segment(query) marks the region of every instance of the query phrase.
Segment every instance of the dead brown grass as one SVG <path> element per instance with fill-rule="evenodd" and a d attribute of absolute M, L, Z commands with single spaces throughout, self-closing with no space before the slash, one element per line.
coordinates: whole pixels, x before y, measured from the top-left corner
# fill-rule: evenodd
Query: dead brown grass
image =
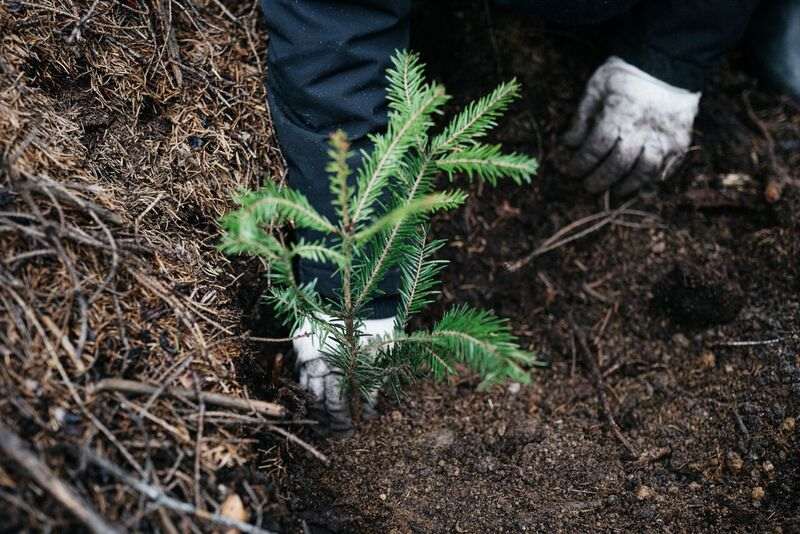
<path fill-rule="evenodd" d="M 228 208 L 231 190 L 255 185 L 266 176 L 281 176 L 281 160 L 272 137 L 262 81 L 266 37 L 258 26 L 256 3 L 177 0 L 11 0 L 0 5 L 0 312 L 0 418 L 46 466 L 110 524 L 133 530 L 206 531 L 222 501 L 237 488 L 221 488 L 220 470 L 248 464 L 256 454 L 253 431 L 270 423 L 253 410 L 245 426 L 238 415 L 203 402 L 203 396 L 169 395 L 174 388 L 247 398 L 248 392 L 235 380 L 234 361 L 246 348 L 242 341 L 237 310 L 231 296 L 238 274 L 213 248 L 217 237 L 216 219 Z M 36 530 L 59 529 L 82 525 L 47 487 L 39 486 L 22 465 L 0 456 L 0 513 L 5 527 Z M 198 512 L 160 507 L 86 455 L 95 455 Z M 153 394 L 137 397 L 118 392 L 96 392 L 92 386 L 110 376 L 159 386 Z M 247 485 L 238 488 L 254 523 L 261 519 L 266 494 Z"/>

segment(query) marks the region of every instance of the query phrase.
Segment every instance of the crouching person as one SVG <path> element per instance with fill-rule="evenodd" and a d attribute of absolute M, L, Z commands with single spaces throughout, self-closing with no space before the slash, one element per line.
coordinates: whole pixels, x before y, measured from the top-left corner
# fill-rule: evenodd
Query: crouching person
<path fill-rule="evenodd" d="M 669 177 L 689 147 L 705 78 L 724 53 L 742 36 L 757 0 L 529 0 L 504 0 L 502 4 L 518 8 L 559 24 L 582 25 L 610 21 L 618 28 L 609 42 L 614 53 L 591 76 L 563 142 L 573 151 L 569 172 L 591 192 L 611 191 L 618 195 L 654 192 L 659 181 Z M 386 128 L 385 74 L 394 51 L 409 47 L 410 0 L 263 0 L 262 7 L 269 34 L 267 87 L 269 103 L 277 136 L 288 166 L 288 185 L 303 192 L 322 215 L 334 219 L 332 196 L 326 171 L 329 134 L 340 129 L 348 134 L 354 153 L 370 149 L 368 136 Z M 339 374 L 325 361 L 326 341 L 314 334 L 308 320 L 295 333 L 294 345 L 300 384 L 314 395 L 330 415 L 336 428 L 349 427 L 349 409 L 339 390 Z M 395 272 L 384 280 L 379 297 L 368 306 L 369 316 L 364 318 L 363 332 L 369 336 L 384 337 L 392 332 L 398 301 L 398 278 Z M 339 292 L 339 277 L 330 267 L 304 259 L 296 267 L 300 281 L 316 281 L 316 289 L 325 296 Z M 320 238 L 312 232 L 300 232 L 299 238 L 311 240 Z"/>

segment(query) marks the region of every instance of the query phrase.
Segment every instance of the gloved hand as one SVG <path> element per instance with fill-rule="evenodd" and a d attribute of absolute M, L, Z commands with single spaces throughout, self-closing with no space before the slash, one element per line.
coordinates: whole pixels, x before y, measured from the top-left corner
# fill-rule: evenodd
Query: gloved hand
<path fill-rule="evenodd" d="M 310 321 L 306 319 L 294 334 L 293 346 L 296 356 L 295 368 L 299 375 L 299 383 L 302 388 L 312 393 L 321 407 L 330 416 L 330 425 L 333 430 L 349 430 L 352 426 L 348 400 L 342 396 L 339 383 L 341 376 L 341 371 L 335 368 L 331 368 L 325 359 L 324 352 L 330 352 L 335 341 L 330 335 L 323 340 L 313 332 Z M 363 321 L 361 344 L 366 344 L 376 337 L 384 337 L 392 333 L 394 329 L 395 317 Z M 367 402 L 365 408 L 369 411 L 373 410 L 377 395 L 377 390 Z M 332 322 L 332 318 L 320 317 L 324 321 Z"/>
<path fill-rule="evenodd" d="M 564 144 L 576 150 L 566 170 L 569 175 L 586 178 L 584 184 L 587 190 L 594 193 L 602 192 L 614 186 L 613 193 L 624 196 L 642 188 L 642 192 L 654 192 L 658 180 L 666 178 L 683 158 L 691 142 L 692 126 L 697 113 L 701 93 L 692 93 L 659 80 L 617 57 L 611 56 L 591 77 L 570 129 L 563 138 Z"/>

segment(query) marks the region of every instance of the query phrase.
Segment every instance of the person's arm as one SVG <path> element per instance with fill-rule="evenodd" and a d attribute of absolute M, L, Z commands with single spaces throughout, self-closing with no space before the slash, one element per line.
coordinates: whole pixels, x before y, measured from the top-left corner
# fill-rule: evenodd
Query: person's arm
<path fill-rule="evenodd" d="M 336 221 L 326 169 L 330 134 L 341 129 L 349 136 L 355 156 L 350 166 L 357 169 L 359 150 L 370 150 L 368 135 L 383 130 L 387 124 L 386 85 L 385 73 L 393 53 L 408 46 L 409 32 L 409 0 L 262 0 L 262 8 L 268 31 L 267 94 L 274 128 L 287 165 L 287 181 L 294 188 L 302 192 L 319 212 Z M 338 371 L 329 367 L 324 355 L 324 340 L 313 335 L 307 319 L 295 333 L 294 347 L 300 386 L 313 394 L 334 429 L 350 428 L 349 407 L 341 395 Z M 370 304 L 374 319 L 364 320 L 363 331 L 369 336 L 384 336 L 392 331 L 397 301 L 398 277 L 391 274 L 380 284 L 384 294 Z M 298 264 L 298 275 L 303 284 L 316 280 L 316 288 L 323 296 L 334 296 L 340 289 L 340 280 L 331 266 L 304 260 Z M 297 238 L 320 239 L 319 235 L 301 233 Z"/>
<path fill-rule="evenodd" d="M 563 142 L 576 151 L 567 169 L 568 174 L 583 178 L 586 188 L 592 192 L 600 192 L 612 187 L 617 194 L 626 195 L 639 190 L 654 190 L 656 183 L 674 171 L 690 146 L 692 129 L 705 79 L 723 55 L 742 35 L 757 0 L 644 0 L 622 18 L 615 31 L 616 38 L 615 55 L 598 69 L 587 84 L 586 92 Z"/>
<path fill-rule="evenodd" d="M 743 36 L 752 13 L 761 0 L 647 0 L 639 2 L 622 20 L 620 31 L 615 32 L 615 54 L 630 64 L 666 83 L 693 92 L 702 91 L 707 75 L 716 68 L 723 55 L 733 47 Z"/>
<path fill-rule="evenodd" d="M 359 150 L 369 150 L 367 135 L 385 129 L 387 119 L 385 74 L 393 52 L 408 47 L 410 0 L 261 0 L 269 38 L 267 61 L 267 94 L 274 128 L 287 165 L 287 182 L 307 196 L 316 210 L 334 221 L 335 217 L 326 169 L 329 135 L 339 129 L 345 131 L 351 141 L 354 158 L 350 167 L 357 168 Z M 306 260 L 299 262 L 298 275 L 303 282 L 317 281 L 316 289 L 323 295 L 334 295 L 340 282 L 331 267 Z M 374 317 L 388 317 L 394 314 L 397 279 L 389 276 L 382 287 L 385 297 L 377 299 L 371 306 Z M 301 234 L 302 238 L 317 239 L 321 236 Z"/>

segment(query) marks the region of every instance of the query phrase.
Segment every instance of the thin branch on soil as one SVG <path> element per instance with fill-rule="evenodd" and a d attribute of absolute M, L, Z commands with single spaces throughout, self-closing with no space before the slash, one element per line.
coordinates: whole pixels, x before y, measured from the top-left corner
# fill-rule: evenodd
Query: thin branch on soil
<path fill-rule="evenodd" d="M 737 424 L 738 429 L 742 433 L 745 440 L 750 441 L 750 433 L 741 416 L 738 411 L 738 410 L 735 404 L 731 405 L 731 409 Z"/>
<path fill-rule="evenodd" d="M 154 381 L 159 385 L 146 401 L 144 405 L 144 409 L 149 409 L 172 383 L 175 380 L 190 366 L 194 360 L 193 356 L 191 353 L 176 362 Z"/>
<path fill-rule="evenodd" d="M 178 512 L 191 514 L 200 519 L 230 528 L 234 528 L 244 532 L 260 534 L 273 534 L 272 532 L 251 524 L 241 522 L 218 514 L 201 510 L 191 504 L 172 498 L 159 489 L 126 473 L 121 469 L 107 460 L 95 454 L 88 449 L 84 449 L 84 453 L 88 461 L 120 480 L 138 492 L 151 500 L 156 504 Z"/>
<path fill-rule="evenodd" d="M 228 408 L 252 411 L 273 417 L 282 417 L 286 415 L 286 409 L 280 405 L 264 401 L 239 398 L 217 393 L 201 392 L 199 398 L 196 392 L 189 389 L 174 387 L 176 388 L 167 388 L 163 391 L 171 396 L 188 398 L 195 401 L 199 400 L 210 405 L 222 406 Z M 158 391 L 158 387 L 143 382 L 121 379 L 104 379 L 89 388 L 92 393 L 97 393 L 105 391 L 117 391 L 137 395 L 151 395 Z"/>
<path fill-rule="evenodd" d="M 136 218 L 134 224 L 134 229 L 133 234 L 138 235 L 139 233 L 139 226 L 142 220 L 163 198 L 166 194 L 166 192 L 162 191 L 156 197 Z"/>
<path fill-rule="evenodd" d="M 630 210 L 630 206 L 638 200 L 634 198 L 629 200 L 614 210 L 607 209 L 601 212 L 595 213 L 575 221 L 560 229 L 550 237 L 543 241 L 536 249 L 520 260 L 505 263 L 505 268 L 511 272 L 515 272 L 528 264 L 535 258 L 545 253 L 559 248 L 571 242 L 589 235 L 614 222 L 620 217 L 626 215 L 659 219 L 656 215 L 638 210 Z M 590 224 L 587 228 L 579 229 Z"/>
<path fill-rule="evenodd" d="M 748 92 L 745 92 L 742 97 L 748 117 L 755 125 L 764 139 L 766 144 L 769 168 L 769 174 L 764 191 L 765 200 L 769 203 L 774 203 L 780 200 L 784 189 L 789 181 L 789 174 L 785 166 L 779 162 L 776 154 L 774 139 L 769 130 L 762 120 L 756 114 L 751 104 Z"/>
<path fill-rule="evenodd" d="M 653 449 L 647 450 L 642 453 L 641 454 L 636 461 L 637 464 L 644 465 L 656 462 L 664 458 L 672 453 L 672 449 L 669 447 L 658 447 Z"/>
<path fill-rule="evenodd" d="M 122 532 L 109 524 L 71 487 L 54 474 L 46 464 L 34 455 L 17 434 L 0 422 L 0 447 L 7 456 L 11 458 L 43 489 L 70 511 L 77 518 L 87 526 L 92 532 L 106 534 L 114 534 Z"/>
<path fill-rule="evenodd" d="M 100 0 L 95 0 L 85 15 L 79 19 L 66 41 L 67 44 L 73 44 L 76 40 L 80 40 L 83 28 L 83 27 L 92 15 L 94 12 Z"/>
<path fill-rule="evenodd" d="M 583 351 L 586 363 L 594 379 L 599 401 L 611 428 L 614 434 L 627 451 L 631 458 L 638 458 L 640 455 L 623 434 L 614 417 L 612 412 L 605 392 L 606 386 L 583 331 L 575 323 L 574 319 L 570 314 L 569 319 L 573 330 Z"/>
<path fill-rule="evenodd" d="M 204 419 L 205 423 L 242 425 L 243 424 L 256 425 L 273 425 L 296 426 L 314 426 L 319 425 L 319 421 L 308 419 L 284 420 L 277 421 L 275 420 L 268 420 L 258 417 L 243 415 L 234 412 L 216 411 L 211 411 L 207 410 L 204 415 Z M 192 413 L 187 415 L 187 419 L 192 420 L 199 420 L 199 413 Z"/>
<path fill-rule="evenodd" d="M 573 330 L 570 334 L 570 345 L 572 358 L 571 359 L 571 364 L 570 377 L 574 378 L 576 370 L 577 354 L 577 350 L 575 339 L 575 334 Z"/>
<path fill-rule="evenodd" d="M 199 508 L 203 508 L 203 502 L 200 494 L 201 490 L 200 486 L 201 480 L 201 458 L 203 434 L 206 408 L 203 398 L 197 373 L 193 371 L 193 384 L 195 388 L 195 394 L 199 401 L 197 432 L 196 438 L 195 449 L 194 480 L 194 486 L 195 506 Z"/>
<path fill-rule="evenodd" d="M 777 344 L 797 337 L 795 334 L 790 336 L 785 336 L 763 340 L 746 340 L 722 342 L 714 343 L 713 347 L 748 347 L 770 345 Z"/>
<path fill-rule="evenodd" d="M 117 214 L 93 202 L 72 193 L 66 185 L 58 182 L 44 175 L 34 175 L 22 169 L 17 169 L 18 174 L 26 179 L 24 182 L 19 182 L 15 185 L 20 188 L 54 196 L 60 201 L 69 204 L 74 207 L 93 212 L 98 216 L 108 222 L 115 225 L 120 226 L 124 225 L 124 220 Z"/>
<path fill-rule="evenodd" d="M 270 338 L 266 337 L 250 336 L 249 334 L 245 334 L 240 337 L 244 340 L 256 342 L 267 343 L 285 343 L 311 336 L 313 334 L 310 332 L 296 336 L 280 338 Z"/>
<path fill-rule="evenodd" d="M 269 425 L 269 430 L 281 435 L 304 448 L 314 456 L 327 465 L 331 464 L 329 458 L 311 445 L 293 434 L 279 427 L 273 425 Z"/>
<path fill-rule="evenodd" d="M 182 87 L 183 83 L 183 78 L 180 66 L 180 53 L 172 20 L 172 0 L 161 0 L 159 8 L 159 13 L 161 20 L 162 29 L 165 33 L 164 40 L 164 45 L 170 60 L 169 61 L 177 87 Z"/>
<path fill-rule="evenodd" d="M 41 523 L 46 526 L 42 531 L 53 531 L 53 527 L 52 525 L 54 521 L 39 510 L 21 498 L 11 493 L 6 492 L 0 489 L 0 499 L 4 499 L 13 506 L 23 510 L 31 516 L 35 517 Z"/>

